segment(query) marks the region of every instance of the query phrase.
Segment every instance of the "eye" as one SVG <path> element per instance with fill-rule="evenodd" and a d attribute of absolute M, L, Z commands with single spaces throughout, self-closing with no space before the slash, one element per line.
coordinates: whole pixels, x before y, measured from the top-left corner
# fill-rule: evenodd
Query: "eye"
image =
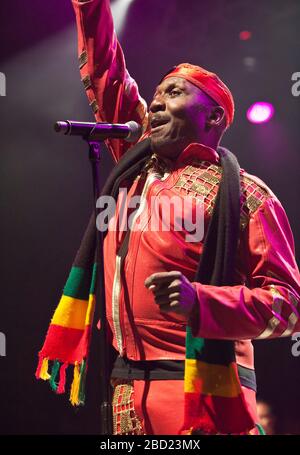
<path fill-rule="evenodd" d="M 178 88 L 174 88 L 170 90 L 169 95 L 173 97 L 173 96 L 177 96 L 181 94 L 181 90 L 178 89 Z"/>

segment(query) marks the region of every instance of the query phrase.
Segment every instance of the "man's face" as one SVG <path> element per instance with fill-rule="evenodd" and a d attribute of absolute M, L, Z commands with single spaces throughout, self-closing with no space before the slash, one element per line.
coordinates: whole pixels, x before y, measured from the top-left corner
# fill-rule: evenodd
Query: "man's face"
<path fill-rule="evenodd" d="M 183 78 L 177 77 L 171 77 L 164 80 L 157 88 L 150 106 L 151 143 L 153 151 L 163 156 L 170 158 L 176 158 L 187 145 L 194 142 L 202 142 L 204 136 L 211 107 L 215 105 L 213 101 L 207 95 L 194 85 Z"/>

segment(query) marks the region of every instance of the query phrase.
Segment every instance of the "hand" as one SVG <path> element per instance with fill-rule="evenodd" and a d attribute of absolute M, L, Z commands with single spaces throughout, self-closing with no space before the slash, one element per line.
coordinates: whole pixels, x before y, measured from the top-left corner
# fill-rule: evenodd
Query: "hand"
<path fill-rule="evenodd" d="M 168 312 L 174 312 L 180 314 L 186 315 L 188 316 L 192 310 L 197 300 L 196 290 L 190 281 L 179 271 L 173 271 L 169 272 L 165 272 L 155 273 L 149 276 L 145 281 L 145 285 L 153 294 L 156 302 L 160 307 L 161 311 Z"/>

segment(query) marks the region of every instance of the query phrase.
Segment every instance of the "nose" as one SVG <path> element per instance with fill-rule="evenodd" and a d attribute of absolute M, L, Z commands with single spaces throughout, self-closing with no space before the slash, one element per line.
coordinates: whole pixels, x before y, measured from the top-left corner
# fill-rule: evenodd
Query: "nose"
<path fill-rule="evenodd" d="M 156 95 L 153 99 L 150 105 L 149 110 L 153 113 L 165 110 L 165 103 L 164 98 L 160 95 Z"/>

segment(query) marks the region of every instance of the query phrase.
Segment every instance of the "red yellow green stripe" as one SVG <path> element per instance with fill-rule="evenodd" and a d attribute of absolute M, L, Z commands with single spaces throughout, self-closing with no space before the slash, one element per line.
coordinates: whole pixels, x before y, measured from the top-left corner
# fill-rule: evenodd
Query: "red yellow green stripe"
<path fill-rule="evenodd" d="M 185 378 L 184 391 L 187 393 L 201 393 L 214 395 L 222 397 L 237 397 L 241 392 L 241 387 L 236 372 L 236 364 L 232 363 L 227 366 L 210 364 L 194 359 L 186 359 L 185 364 Z"/>

